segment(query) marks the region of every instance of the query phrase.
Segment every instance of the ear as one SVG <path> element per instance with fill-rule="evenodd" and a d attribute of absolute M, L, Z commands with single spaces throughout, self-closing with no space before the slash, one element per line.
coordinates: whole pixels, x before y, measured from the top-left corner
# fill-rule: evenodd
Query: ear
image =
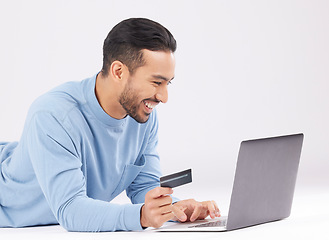
<path fill-rule="evenodd" d="M 117 60 L 115 61 L 113 61 L 110 68 L 110 73 L 112 77 L 112 79 L 116 81 L 117 82 L 123 82 L 126 78 L 127 74 L 127 70 L 128 70 L 126 66 L 121 62 Z"/>

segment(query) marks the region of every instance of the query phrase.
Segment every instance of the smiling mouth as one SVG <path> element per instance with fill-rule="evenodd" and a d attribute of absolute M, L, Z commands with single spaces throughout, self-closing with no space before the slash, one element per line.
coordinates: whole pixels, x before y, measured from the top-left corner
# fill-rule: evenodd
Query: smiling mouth
<path fill-rule="evenodd" d="M 148 101 L 144 100 L 143 102 L 147 110 L 151 111 L 159 104 L 151 101 Z"/>

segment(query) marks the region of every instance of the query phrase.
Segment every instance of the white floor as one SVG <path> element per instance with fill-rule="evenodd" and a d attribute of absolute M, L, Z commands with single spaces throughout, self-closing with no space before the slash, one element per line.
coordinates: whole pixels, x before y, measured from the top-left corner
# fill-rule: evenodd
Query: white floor
<path fill-rule="evenodd" d="M 244 239 L 276 239 L 309 239 L 307 240 L 329 239 L 329 191 L 322 190 L 296 190 L 291 217 L 284 220 L 229 232 L 213 233 L 165 233 L 149 231 L 137 232 L 117 232 L 95 233 L 84 233 L 68 232 L 58 225 L 54 226 L 38 227 L 14 229 L 6 228 L 0 229 L 0 233 L 1 239 L 70 239 L 118 239 L 122 240 L 127 239 L 167 239 Z M 225 214 L 229 200 L 225 200 L 223 206 Z M 117 201 L 126 201 L 122 195 Z M 215 201 L 221 202 L 216 196 Z"/>

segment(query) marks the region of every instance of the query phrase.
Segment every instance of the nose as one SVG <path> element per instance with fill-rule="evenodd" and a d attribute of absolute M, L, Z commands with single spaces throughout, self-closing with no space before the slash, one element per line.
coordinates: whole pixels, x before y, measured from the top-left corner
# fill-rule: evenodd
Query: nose
<path fill-rule="evenodd" d="M 159 87 L 155 97 L 157 97 L 155 98 L 163 103 L 166 103 L 168 100 L 168 86 L 166 85 Z"/>

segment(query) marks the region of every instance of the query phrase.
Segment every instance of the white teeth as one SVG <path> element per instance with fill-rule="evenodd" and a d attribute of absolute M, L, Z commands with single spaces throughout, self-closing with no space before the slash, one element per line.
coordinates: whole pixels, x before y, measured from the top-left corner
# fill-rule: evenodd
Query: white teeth
<path fill-rule="evenodd" d="M 155 106 L 150 103 L 146 102 L 145 103 L 145 104 L 148 108 L 153 109 L 154 107 Z"/>

